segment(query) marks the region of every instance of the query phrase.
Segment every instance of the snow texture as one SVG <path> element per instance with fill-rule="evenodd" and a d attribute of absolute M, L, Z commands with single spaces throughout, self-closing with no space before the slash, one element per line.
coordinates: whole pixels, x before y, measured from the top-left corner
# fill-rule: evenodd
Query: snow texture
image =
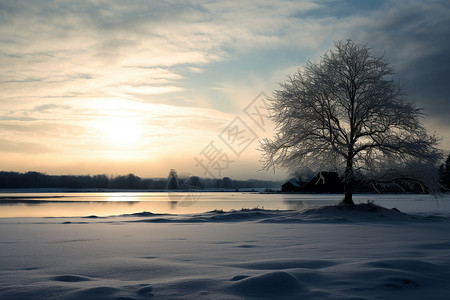
<path fill-rule="evenodd" d="M 450 291 L 450 217 L 445 215 L 434 216 L 408 214 L 370 204 L 363 204 L 354 209 L 330 206 L 300 211 L 287 211 L 251 209 L 224 212 L 218 211 L 186 215 L 140 213 L 100 218 L 89 216 L 85 218 L 0 218 L 0 299 L 272 299 L 449 299 Z"/>

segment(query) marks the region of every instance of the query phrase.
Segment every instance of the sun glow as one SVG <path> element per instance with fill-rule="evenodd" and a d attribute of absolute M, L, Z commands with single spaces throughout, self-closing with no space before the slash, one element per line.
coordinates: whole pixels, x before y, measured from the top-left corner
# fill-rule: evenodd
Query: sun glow
<path fill-rule="evenodd" d="M 96 146 L 98 150 L 107 151 L 110 155 L 114 153 L 114 157 L 119 156 L 119 152 L 137 152 L 144 139 L 144 125 L 143 113 L 145 110 L 144 104 L 124 99 L 113 98 L 105 99 L 89 99 L 86 104 L 89 110 L 98 117 L 90 121 L 88 127 L 93 128 L 92 143 Z"/>
<path fill-rule="evenodd" d="M 137 147 L 139 143 L 142 138 L 142 126 L 139 121 L 130 117 L 121 117 L 117 118 L 111 118 L 103 120 L 98 123 L 98 128 L 102 137 L 102 139 L 110 145 L 116 148 L 133 148 Z"/>

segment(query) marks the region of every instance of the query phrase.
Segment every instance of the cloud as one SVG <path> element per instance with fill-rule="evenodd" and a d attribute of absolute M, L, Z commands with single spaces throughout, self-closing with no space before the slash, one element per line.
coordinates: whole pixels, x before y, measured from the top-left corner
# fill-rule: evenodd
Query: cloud
<path fill-rule="evenodd" d="M 14 142 L 0 139 L 0 146 L 1 152 L 21 153 L 30 154 L 45 153 L 49 152 L 49 148 L 47 146 L 40 144 L 35 143 L 19 142 Z"/>
<path fill-rule="evenodd" d="M 168 67 L 179 64 L 199 64 L 208 63 L 211 56 L 198 47 L 188 48 L 179 41 L 180 34 L 175 33 L 187 22 L 196 22 L 199 16 L 198 9 L 189 5 L 173 5 L 167 2 L 118 1 L 61 2 L 57 1 L 15 1 L 4 3 L 0 6 L 2 39 L 0 43 L 0 60 L 9 62 L 0 72 L 0 81 L 2 85 L 2 98 L 35 97 L 61 97 L 69 95 L 114 96 L 132 97 L 144 93 L 162 93 L 174 91 L 173 82 L 179 74 L 168 74 Z M 130 89 L 130 82 L 145 82 L 146 88 Z M 115 88 L 119 89 L 123 94 L 119 96 Z M 155 79 L 155 72 L 160 72 L 160 76 Z"/>
<path fill-rule="evenodd" d="M 212 0 L 190 1 L 93 0 L 89 1 L 24 0 L 0 1 L 0 123 L 5 149 L 16 149 L 25 142 L 40 145 L 41 151 L 50 148 L 69 160 L 84 155 L 101 159 L 108 149 L 94 123 L 110 118 L 134 118 L 143 124 L 144 138 L 136 151 L 157 157 L 158 151 L 167 155 L 179 149 L 196 153 L 228 123 L 252 99 L 263 89 L 268 95 L 286 75 L 310 59 L 314 60 L 333 45 L 332 40 L 352 38 L 357 42 L 366 43 L 381 55 L 385 49 L 387 56 L 396 67 L 400 79 L 407 83 L 407 90 L 433 118 L 441 118 L 434 124 L 450 124 L 448 103 L 449 87 L 449 5 L 445 1 L 393 0 L 363 2 L 347 1 L 272 1 L 216 1 Z"/>
<path fill-rule="evenodd" d="M 47 111 L 56 109 L 62 107 L 55 104 L 51 104 L 51 103 L 49 104 L 45 104 L 37 106 L 33 109 L 33 111 L 42 112 L 47 112 Z"/>
<path fill-rule="evenodd" d="M 23 91 L 24 86 L 34 90 L 39 97 L 71 94 L 112 95 L 111 87 L 121 87 L 120 77 L 134 78 L 142 81 L 156 70 L 166 69 L 178 65 L 184 65 L 194 71 L 201 70 L 203 65 L 216 61 L 220 61 L 236 53 L 278 44 L 283 38 L 284 32 L 291 30 L 285 20 L 294 11 L 307 11 L 318 7 L 312 1 L 298 4 L 288 1 L 281 3 L 262 1 L 257 4 L 238 1 L 223 2 L 205 1 L 198 3 L 167 1 L 90 1 L 77 2 L 41 1 L 19 1 L 3 3 L 0 9 L 2 18 L 0 29 L 4 37 L 0 43 L 0 58 L 8 61 L 7 67 L 0 72 L 0 78 L 4 83 L 6 91 L 16 97 L 26 97 L 28 91 Z M 173 92 L 174 88 L 164 88 L 164 83 L 149 80 L 148 85 L 157 87 L 148 90 L 151 94 L 153 90 Z M 139 75 L 129 69 L 147 67 Z M 127 89 L 124 96 L 129 92 L 133 96 L 137 96 Z"/>
<path fill-rule="evenodd" d="M 397 75 L 405 85 L 406 90 L 409 95 L 417 99 L 420 106 L 424 107 L 426 112 L 434 117 L 441 118 L 450 126 L 450 121 L 448 117 L 450 110 L 448 95 L 450 95 L 450 86 L 447 81 L 450 76 L 450 39 L 450 4 L 446 1 L 391 1 L 380 11 L 372 12 L 366 23 L 352 32 L 379 52 L 386 51 L 386 56 L 396 68 Z"/>

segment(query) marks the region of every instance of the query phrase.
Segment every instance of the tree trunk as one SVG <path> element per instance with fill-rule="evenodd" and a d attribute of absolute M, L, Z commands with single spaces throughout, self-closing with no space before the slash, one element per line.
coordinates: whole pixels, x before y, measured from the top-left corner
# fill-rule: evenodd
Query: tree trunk
<path fill-rule="evenodd" d="M 344 175 L 344 189 L 345 195 L 344 197 L 339 204 L 341 206 L 353 206 L 354 204 L 352 197 L 354 184 L 353 171 L 353 165 L 351 156 L 350 154 L 348 160 L 347 158 L 347 162 L 346 169 Z"/>
<path fill-rule="evenodd" d="M 350 206 L 354 205 L 354 203 L 352 199 L 353 189 L 353 184 L 350 182 L 346 182 L 345 181 L 344 186 L 345 195 L 343 200 L 341 200 L 340 205 L 345 206 Z"/>

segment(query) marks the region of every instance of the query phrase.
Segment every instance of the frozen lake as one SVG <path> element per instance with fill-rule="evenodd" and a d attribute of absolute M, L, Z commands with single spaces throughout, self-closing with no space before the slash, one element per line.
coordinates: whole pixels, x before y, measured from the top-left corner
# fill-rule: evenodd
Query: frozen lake
<path fill-rule="evenodd" d="M 244 208 L 257 208 L 287 210 L 301 210 L 326 205 L 337 204 L 343 196 L 339 194 L 264 194 L 240 192 L 193 192 L 105 192 L 99 193 L 95 192 L 83 193 L 75 192 L 41 193 L 6 192 L 0 193 L 0 217 L 46 217 L 87 216 L 91 215 L 104 216 L 127 214 L 145 211 L 155 213 L 167 213 L 176 214 L 199 213 L 214 210 L 238 210 Z M 388 208 L 396 208 L 403 212 L 412 213 L 441 214 L 446 215 L 450 214 L 450 195 L 448 194 L 435 198 L 428 195 L 416 194 L 385 194 L 381 195 L 367 194 L 356 194 L 354 198 L 355 203 L 371 201 Z"/>

